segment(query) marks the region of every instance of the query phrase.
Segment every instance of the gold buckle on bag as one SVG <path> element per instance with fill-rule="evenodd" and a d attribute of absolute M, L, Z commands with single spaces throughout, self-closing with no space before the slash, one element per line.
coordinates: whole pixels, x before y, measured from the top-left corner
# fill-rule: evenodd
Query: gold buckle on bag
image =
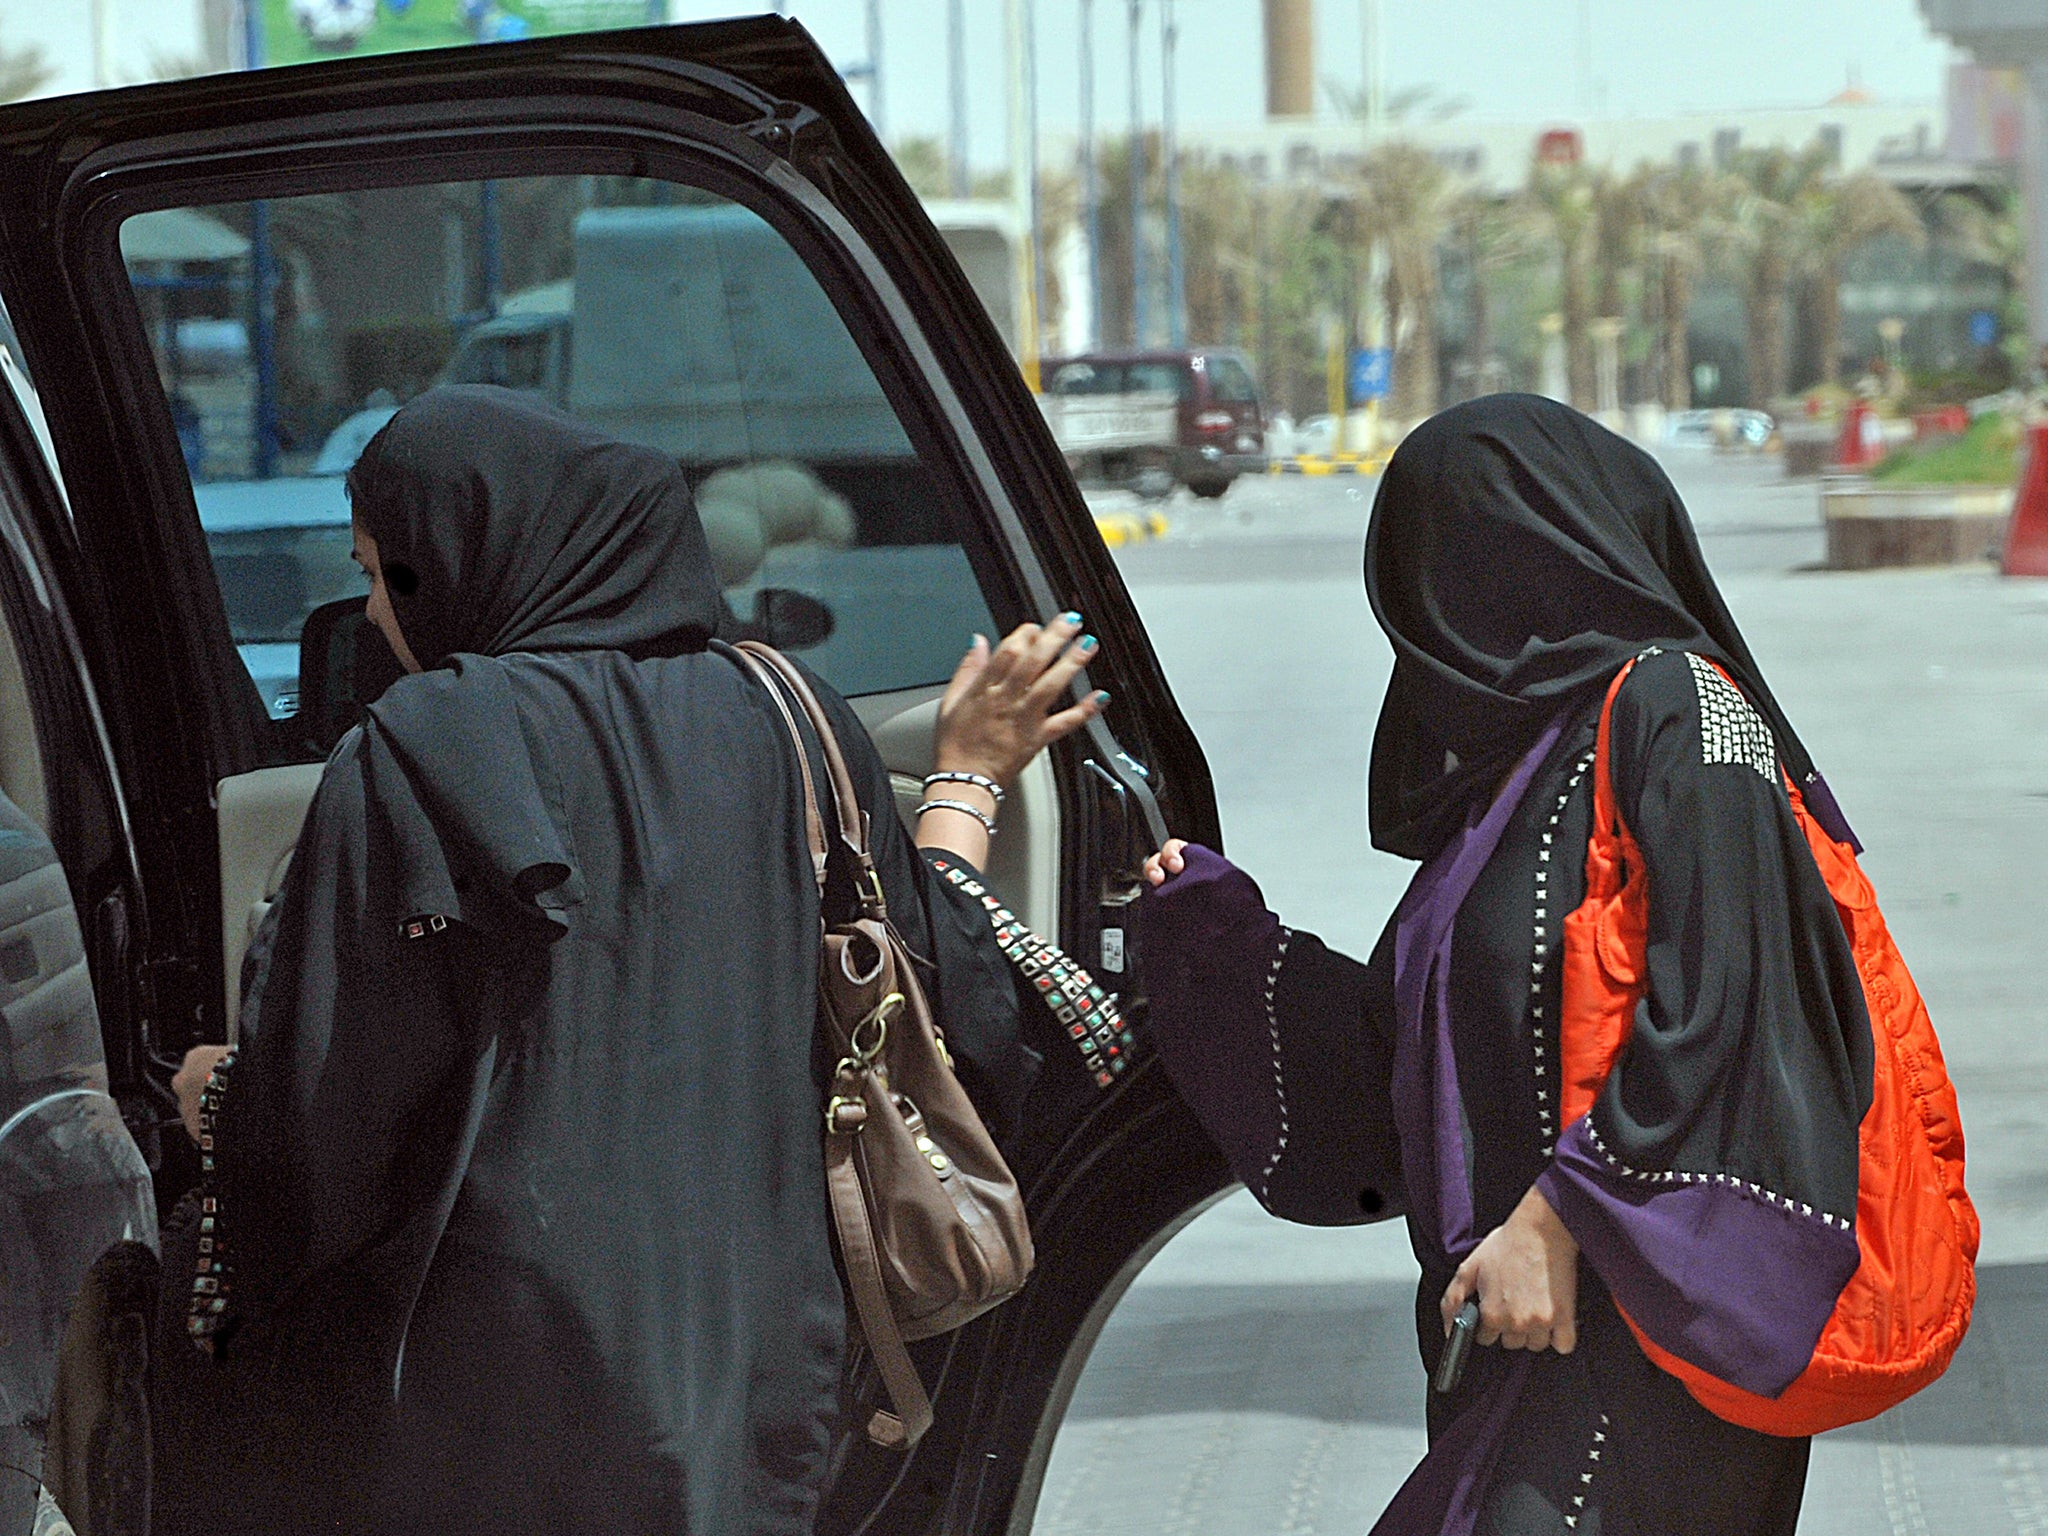
<path fill-rule="evenodd" d="M 865 1101 L 856 1096 L 836 1095 L 826 1105 L 825 1120 L 827 1134 L 834 1136 L 859 1135 L 864 1128 L 867 1112 Z"/>

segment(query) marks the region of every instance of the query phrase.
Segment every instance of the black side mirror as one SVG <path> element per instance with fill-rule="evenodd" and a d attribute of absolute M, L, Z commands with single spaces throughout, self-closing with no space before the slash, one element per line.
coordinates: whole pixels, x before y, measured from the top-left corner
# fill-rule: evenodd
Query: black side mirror
<path fill-rule="evenodd" d="M 324 756 L 361 718 L 363 710 L 404 674 L 404 669 L 381 632 L 366 618 L 366 597 L 356 597 L 321 605 L 309 614 L 301 632 L 299 678 L 300 704 L 298 719 L 310 743 Z"/>
<path fill-rule="evenodd" d="M 752 634 L 779 650 L 794 651 L 815 646 L 831 636 L 836 626 L 834 615 L 827 605 L 815 597 L 791 589 L 763 588 L 756 593 L 753 615 L 746 625 Z"/>

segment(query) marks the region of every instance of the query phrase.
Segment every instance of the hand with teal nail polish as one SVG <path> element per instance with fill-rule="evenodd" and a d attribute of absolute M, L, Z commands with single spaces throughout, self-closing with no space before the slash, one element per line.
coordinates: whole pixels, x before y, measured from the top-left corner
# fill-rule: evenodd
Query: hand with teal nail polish
<path fill-rule="evenodd" d="M 977 635 L 941 701 L 935 740 L 935 757 L 938 770 L 979 773 L 1007 786 L 1045 746 L 1080 729 L 1108 703 L 1108 693 L 1093 690 L 1078 702 L 1072 702 L 1073 687 L 1083 668 L 1100 656 L 1100 640 L 1084 632 L 1081 614 L 1068 610 L 1046 625 L 1021 625 L 992 650 L 984 638 Z"/>

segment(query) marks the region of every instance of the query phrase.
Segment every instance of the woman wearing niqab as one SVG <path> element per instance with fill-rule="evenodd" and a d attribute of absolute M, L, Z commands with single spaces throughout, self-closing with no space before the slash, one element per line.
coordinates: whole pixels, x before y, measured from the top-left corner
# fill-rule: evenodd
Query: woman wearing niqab
<path fill-rule="evenodd" d="M 1433 1374 L 1454 1314 L 1469 1296 L 1481 1301 L 1480 1343 L 1454 1390 L 1428 1396 L 1429 1453 L 1376 1526 L 1376 1536 L 1666 1536 L 1792 1536 L 1810 1442 L 1766 1436 L 1715 1418 L 1645 1354 L 1615 1303 L 1676 1355 L 1748 1390 L 1774 1396 L 1800 1373 L 1858 1259 L 1856 1237 L 1823 1213 L 1856 1210 L 1858 1127 L 1871 1096 L 1871 1029 L 1846 934 L 1792 812 L 1786 777 L 1838 840 L 1853 839 L 1716 590 L 1677 492 L 1651 457 L 1567 407 L 1530 396 L 1495 396 L 1450 409 L 1415 429 L 1389 462 L 1368 530 L 1365 585 L 1397 658 L 1372 748 L 1368 807 L 1374 845 L 1422 864 L 1369 961 L 1362 965 L 1279 923 L 1249 877 L 1206 849 L 1168 845 L 1146 904 L 1155 1036 L 1177 1083 L 1265 1206 L 1294 1219 L 1330 1225 L 1405 1213 L 1419 1266 L 1418 1346 Z M 1643 854 L 1649 886 L 1647 989 L 1630 1038 L 1590 1111 L 1567 1124 L 1559 1111 L 1562 920 L 1584 900 L 1596 729 L 1610 683 L 1633 662 L 1612 706 L 1610 759 L 1616 807 Z"/>
<path fill-rule="evenodd" d="M 331 756 L 272 918 L 248 966 L 240 1047 L 225 1066 L 187 1065 L 206 1085 L 194 1122 L 205 1157 L 198 1287 L 172 1273 L 166 1299 L 214 1362 L 188 1348 L 166 1376 L 189 1410 L 158 1414 L 181 1468 L 158 1463 L 158 1531 L 385 1530 L 793 1536 L 809 1530 L 825 1471 L 847 1328 L 829 1234 L 812 1053 L 820 924 L 795 758 L 773 702 L 734 660 L 708 647 L 723 615 L 721 593 L 684 477 L 670 456 L 616 442 L 512 391 L 455 387 L 414 400 L 371 442 L 349 480 L 372 606 L 410 668 Z M 926 975 L 965 1082 L 998 1135 L 1012 1122 L 1036 1058 L 1020 1041 L 1019 994 L 984 911 L 937 876 L 896 820 L 887 774 L 845 702 L 819 683 L 868 811 L 888 906 Z M 999 779 L 1100 704 L 1050 711 L 1088 646 L 1066 620 L 969 652 L 940 731 L 941 754 L 982 751 Z M 951 838 L 951 863 L 972 863 L 972 838 Z M 921 824 L 931 845 L 953 824 L 936 813 Z"/>

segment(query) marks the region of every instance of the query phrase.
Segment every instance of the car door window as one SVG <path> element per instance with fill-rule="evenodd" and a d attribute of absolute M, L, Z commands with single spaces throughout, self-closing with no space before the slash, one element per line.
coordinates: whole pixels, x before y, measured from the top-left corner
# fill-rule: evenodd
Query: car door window
<path fill-rule="evenodd" d="M 1124 386 L 1124 370 L 1113 364 L 1094 362 L 1076 361 L 1061 365 L 1054 372 L 1048 387 L 1050 393 L 1065 396 L 1107 395 L 1120 392 Z"/>
<path fill-rule="evenodd" d="M 532 392 L 612 434 L 673 453 L 692 482 L 734 619 L 766 626 L 849 696 L 944 682 L 973 632 L 992 627 L 939 479 L 927 469 L 852 335 L 801 255 L 757 212 L 697 188 L 641 178 L 558 176 L 365 190 L 140 213 L 122 226 L 123 251 L 179 438 L 236 648 L 273 721 L 296 713 L 299 630 L 313 607 L 363 589 L 352 567 L 344 474 L 371 435 L 408 399 L 439 382 L 489 382 Z"/>
<path fill-rule="evenodd" d="M 1164 393 L 1183 401 L 1191 397 L 1193 380 L 1190 369 L 1184 363 L 1168 362 L 1145 362 L 1129 364 L 1125 388 L 1132 393 Z"/>

